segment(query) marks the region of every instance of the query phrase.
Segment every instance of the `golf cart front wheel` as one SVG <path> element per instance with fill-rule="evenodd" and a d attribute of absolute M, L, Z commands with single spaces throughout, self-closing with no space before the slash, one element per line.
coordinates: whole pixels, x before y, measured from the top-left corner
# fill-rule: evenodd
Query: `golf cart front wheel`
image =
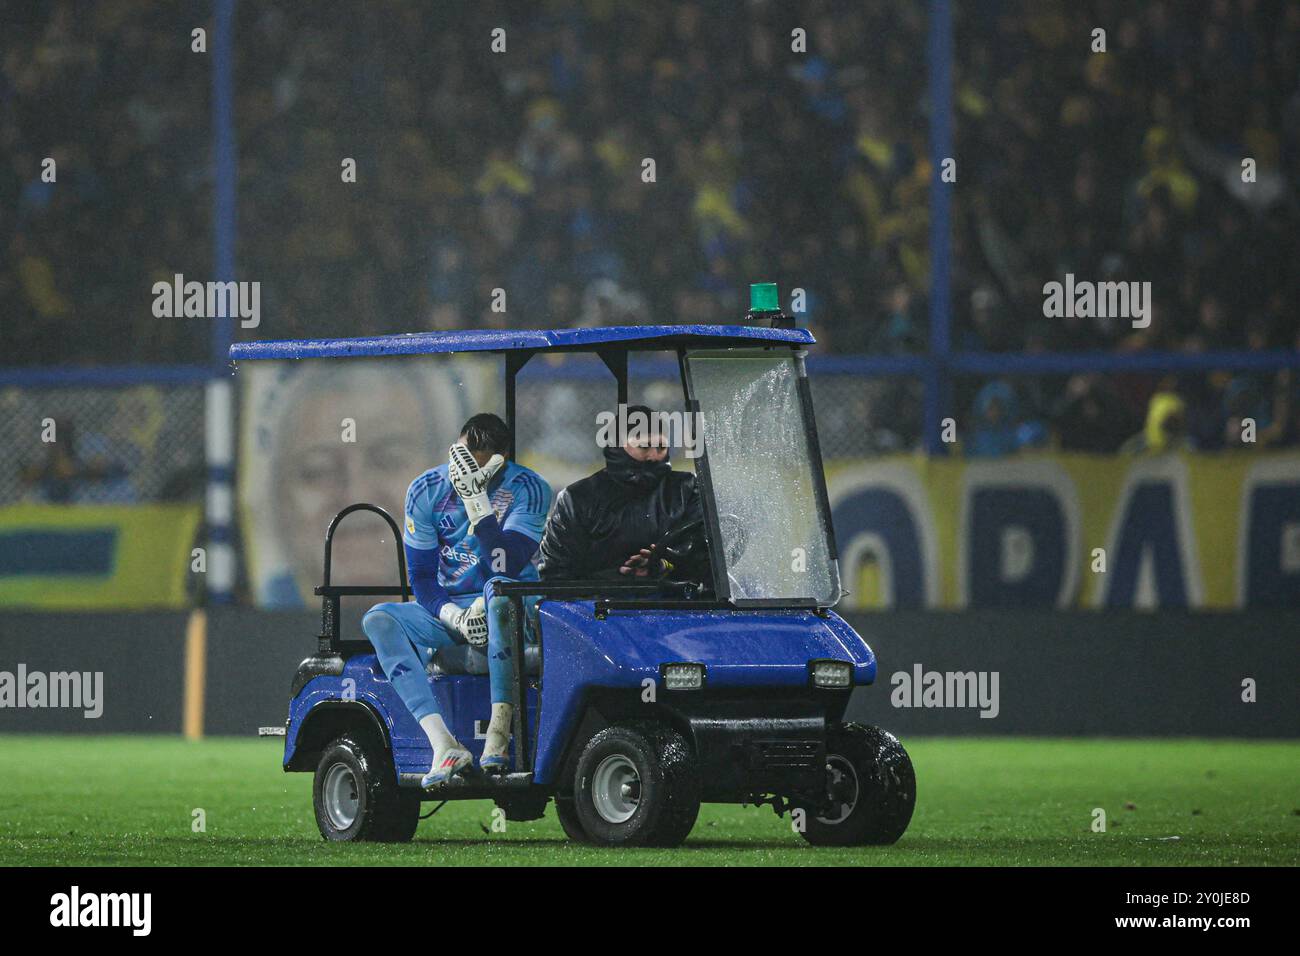
<path fill-rule="evenodd" d="M 568 840 L 575 843 L 587 844 L 592 842 L 584 829 L 578 817 L 574 800 L 557 798 L 555 802 L 556 815 Z"/>
<path fill-rule="evenodd" d="M 804 807 L 803 835 L 810 844 L 821 846 L 882 845 L 895 843 L 907 828 L 914 809 L 916 794 L 915 774 L 909 757 L 896 736 L 876 727 L 847 724 L 828 735 L 826 762 L 826 795 L 821 805 Z"/>
<path fill-rule="evenodd" d="M 352 736 L 343 735 L 331 742 L 323 752 L 316 771 L 313 786 L 313 801 L 318 828 L 325 840 L 336 841 L 408 842 L 413 836 L 419 821 L 420 803 L 418 791 L 399 789 L 393 768 L 385 753 L 362 743 Z"/>
<path fill-rule="evenodd" d="M 575 779 L 574 811 L 582 830 L 592 843 L 611 846 L 676 846 L 683 842 L 693 826 L 699 811 L 699 776 L 693 752 L 684 737 L 669 727 L 649 722 L 612 726 L 593 735 L 578 760 Z"/>

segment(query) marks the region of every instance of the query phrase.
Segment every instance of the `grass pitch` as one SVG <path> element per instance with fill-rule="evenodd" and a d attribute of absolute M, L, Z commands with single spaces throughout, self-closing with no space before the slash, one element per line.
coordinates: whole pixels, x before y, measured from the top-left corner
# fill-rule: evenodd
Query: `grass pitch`
<path fill-rule="evenodd" d="M 542 821 L 509 824 L 506 833 L 492 832 L 490 802 L 450 803 L 420 826 L 414 842 L 405 845 L 327 844 L 319 838 L 311 811 L 311 775 L 281 772 L 282 740 L 214 739 L 193 743 L 170 737 L 0 737 L 0 865 L 698 865 L 1300 865 L 1300 743 L 1179 740 L 914 739 L 905 741 L 917 769 L 918 804 L 910 829 L 894 847 L 813 849 L 769 808 L 706 805 L 684 848 L 611 850 L 568 844 L 550 808 Z M 1092 832 L 1094 807 L 1106 810 L 1107 832 Z M 194 833 L 195 810 L 203 810 L 207 831 Z"/>

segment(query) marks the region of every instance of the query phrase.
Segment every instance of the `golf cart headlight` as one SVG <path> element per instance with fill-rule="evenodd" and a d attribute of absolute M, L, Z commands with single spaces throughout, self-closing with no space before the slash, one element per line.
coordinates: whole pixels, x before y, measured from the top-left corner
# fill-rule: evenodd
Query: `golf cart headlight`
<path fill-rule="evenodd" d="M 662 676 L 666 689 L 673 690 L 695 690 L 703 688 L 705 667 L 697 663 L 670 663 L 662 666 Z"/>
<path fill-rule="evenodd" d="M 829 660 L 811 661 L 812 679 L 814 686 L 825 688 L 849 688 L 852 683 L 852 665 L 848 662 Z"/>

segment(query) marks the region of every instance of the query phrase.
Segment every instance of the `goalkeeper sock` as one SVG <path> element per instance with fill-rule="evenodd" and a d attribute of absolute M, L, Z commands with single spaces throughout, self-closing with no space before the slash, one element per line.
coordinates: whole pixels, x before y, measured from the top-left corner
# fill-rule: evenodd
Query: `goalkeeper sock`
<path fill-rule="evenodd" d="M 487 730 L 483 753 L 486 756 L 493 756 L 504 755 L 508 753 L 509 743 L 513 713 L 512 705 L 505 703 L 492 703 L 491 716 Z"/>
<path fill-rule="evenodd" d="M 419 724 L 426 734 L 434 753 L 434 766 L 436 766 L 440 756 L 450 749 L 463 749 L 457 740 L 449 731 L 443 719 L 440 714 L 432 714 L 420 719 Z"/>

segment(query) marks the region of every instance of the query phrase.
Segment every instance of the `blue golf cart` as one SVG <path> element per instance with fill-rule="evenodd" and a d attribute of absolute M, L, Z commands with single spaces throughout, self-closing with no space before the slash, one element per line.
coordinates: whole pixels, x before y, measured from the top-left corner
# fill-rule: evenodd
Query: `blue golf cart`
<path fill-rule="evenodd" d="M 675 846 L 686 840 L 703 802 L 769 805 L 814 845 L 888 844 L 898 840 L 912 818 L 916 782 L 908 755 L 893 734 L 843 720 L 853 688 L 874 682 L 877 662 L 868 644 L 833 609 L 843 593 L 804 356 L 814 337 L 781 313 L 772 299 L 756 303 L 743 324 L 422 333 L 368 338 L 240 343 L 230 350 L 234 361 L 416 357 L 450 353 L 489 353 L 504 357 L 505 417 L 515 433 L 516 376 L 539 353 L 593 353 L 613 374 L 620 406 L 628 402 L 629 353 L 669 353 L 680 372 L 685 412 L 702 430 L 702 452 L 694 461 L 703 507 L 702 526 L 689 529 L 707 552 L 696 580 L 522 582 L 497 588 L 512 601 L 514 718 L 510 773 L 460 775 L 434 791 L 420 789 L 432 756 L 425 736 L 394 690 L 363 634 L 342 635 L 340 601 L 353 596 L 411 599 L 398 524 L 375 504 L 353 504 L 334 517 L 325 535 L 321 630 L 317 652 L 302 662 L 292 680 L 283 764 L 285 771 L 314 773 L 315 816 L 327 840 L 409 841 L 426 801 L 492 800 L 513 820 L 538 820 L 550 803 L 570 840 L 609 846 Z M 479 755 L 490 706 L 485 650 L 460 644 L 428 661 L 429 680 L 451 732 Z M 379 586 L 331 583 L 334 532 L 350 515 L 369 512 L 386 520 L 395 543 L 397 580 Z M 522 640 L 528 601 L 536 603 L 536 643 Z"/>

